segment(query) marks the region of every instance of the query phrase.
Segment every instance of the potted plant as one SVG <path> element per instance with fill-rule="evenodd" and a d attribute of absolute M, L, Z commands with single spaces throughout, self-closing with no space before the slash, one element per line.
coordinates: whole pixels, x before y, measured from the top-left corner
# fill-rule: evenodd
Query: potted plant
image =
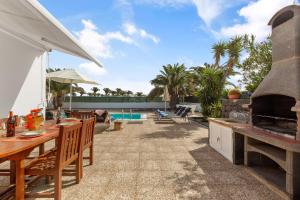
<path fill-rule="evenodd" d="M 235 88 L 233 89 L 231 89 L 228 93 L 228 98 L 231 99 L 239 99 L 241 95 L 241 93 L 239 89 Z"/>

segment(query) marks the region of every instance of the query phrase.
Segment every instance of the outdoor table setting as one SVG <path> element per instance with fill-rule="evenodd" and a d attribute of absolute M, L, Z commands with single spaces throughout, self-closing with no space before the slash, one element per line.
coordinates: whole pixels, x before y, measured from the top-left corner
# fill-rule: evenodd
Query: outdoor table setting
<path fill-rule="evenodd" d="M 7 130 L 0 130 L 0 161 L 8 160 L 13 161 L 15 169 L 11 169 L 11 173 L 15 180 L 15 198 L 19 200 L 20 199 L 24 199 L 25 195 L 25 177 L 24 173 L 25 165 L 25 160 L 29 155 L 35 148 L 39 147 L 40 154 L 44 152 L 44 144 L 49 141 L 55 139 L 59 136 L 59 127 L 62 125 L 66 126 L 71 125 L 79 121 L 75 119 L 72 118 L 68 119 L 60 120 L 60 123 L 57 125 L 55 120 L 45 121 L 43 123 L 43 119 L 40 119 L 34 128 L 30 127 L 33 124 L 28 124 L 28 120 L 24 126 L 15 127 L 14 134 L 13 136 L 7 137 Z"/>

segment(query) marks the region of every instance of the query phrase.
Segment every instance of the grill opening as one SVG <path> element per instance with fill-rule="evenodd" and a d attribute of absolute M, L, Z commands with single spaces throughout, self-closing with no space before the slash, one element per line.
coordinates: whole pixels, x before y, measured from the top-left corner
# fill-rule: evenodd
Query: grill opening
<path fill-rule="evenodd" d="M 286 134 L 288 135 L 295 136 L 297 131 L 297 117 L 295 112 L 291 111 L 291 108 L 296 105 L 296 100 L 292 97 L 281 95 L 265 95 L 267 96 L 262 96 L 252 99 L 252 124 L 257 127 L 276 133 Z"/>

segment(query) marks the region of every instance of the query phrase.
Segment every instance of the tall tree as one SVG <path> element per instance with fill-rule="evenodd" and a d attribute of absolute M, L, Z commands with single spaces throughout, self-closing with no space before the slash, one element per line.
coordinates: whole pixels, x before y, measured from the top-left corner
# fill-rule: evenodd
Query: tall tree
<path fill-rule="evenodd" d="M 93 91 L 92 96 L 97 96 L 97 92 L 101 90 L 97 87 L 92 87 L 91 89 L 92 93 Z"/>
<path fill-rule="evenodd" d="M 224 72 L 223 78 L 222 81 L 224 85 L 225 83 L 227 78 L 232 75 L 235 74 L 234 69 L 236 67 L 239 65 L 240 57 L 243 50 L 243 37 L 239 36 L 232 38 L 227 42 L 223 41 L 217 42 L 219 43 L 214 44 L 212 48 L 214 56 L 214 65 L 210 67 L 213 67 L 218 68 L 225 71 Z M 224 63 L 220 62 L 224 61 Z M 223 60 L 226 59 L 225 61 Z"/>
<path fill-rule="evenodd" d="M 116 95 L 118 96 L 122 96 L 123 90 L 120 88 L 116 88 Z"/>
<path fill-rule="evenodd" d="M 106 96 L 109 96 L 111 94 L 111 90 L 108 88 L 103 88 L 103 90 Z"/>
<path fill-rule="evenodd" d="M 135 96 L 136 95 L 138 97 L 146 96 L 142 93 L 144 92 L 136 92 Z"/>
<path fill-rule="evenodd" d="M 75 87 L 74 90 L 74 92 L 76 92 L 80 94 L 80 96 L 82 96 L 87 93 L 86 92 L 84 89 L 85 88 L 80 87 Z"/>
<path fill-rule="evenodd" d="M 184 84 L 186 77 L 187 72 L 185 67 L 184 64 L 180 64 L 178 63 L 173 65 L 169 64 L 165 66 L 164 65 L 162 70 L 161 70 L 159 75 L 157 75 L 155 79 L 151 80 L 151 84 L 156 88 L 152 89 L 158 91 L 163 91 L 163 87 L 167 86 L 170 96 L 170 105 L 171 109 L 175 108 L 177 103 L 179 103 L 179 98 L 181 94 L 183 91 L 181 90 Z M 150 94 L 153 93 L 151 94 L 155 93 L 151 91 Z"/>
<path fill-rule="evenodd" d="M 117 96 L 117 92 L 113 90 L 110 92 L 112 96 Z"/>
<path fill-rule="evenodd" d="M 133 94 L 133 92 L 129 90 L 127 90 L 126 93 L 127 96 L 129 96 Z"/>
<path fill-rule="evenodd" d="M 228 84 L 228 79 L 231 75 L 235 75 L 236 73 L 234 69 L 239 65 L 240 58 L 243 48 L 243 38 L 239 36 L 232 38 L 228 41 L 221 41 L 213 45 L 212 49 L 214 56 L 214 65 L 206 64 L 202 67 L 192 68 L 192 72 L 190 76 L 193 77 L 193 81 L 196 86 L 198 93 L 199 98 L 202 106 L 204 116 L 212 116 L 212 113 L 220 113 L 213 109 L 220 109 L 220 103 L 222 91 L 224 90 L 226 84 Z"/>
<path fill-rule="evenodd" d="M 271 69 L 272 63 L 272 43 L 270 37 L 269 37 L 264 41 L 260 42 L 256 42 L 255 40 L 255 36 L 251 35 L 252 36 L 245 35 L 244 38 L 244 47 L 248 55 L 244 61 L 239 65 L 238 66 L 242 71 L 243 79 L 239 82 L 246 85 L 246 89 L 251 92 L 255 92 L 254 91 L 258 86 Z"/>
<path fill-rule="evenodd" d="M 224 57 L 226 52 L 227 47 L 227 43 L 223 41 L 221 41 L 213 45 L 213 47 L 212 47 L 214 55 L 215 63 L 214 65 L 216 66 L 220 66 L 220 62 L 222 57 Z"/>

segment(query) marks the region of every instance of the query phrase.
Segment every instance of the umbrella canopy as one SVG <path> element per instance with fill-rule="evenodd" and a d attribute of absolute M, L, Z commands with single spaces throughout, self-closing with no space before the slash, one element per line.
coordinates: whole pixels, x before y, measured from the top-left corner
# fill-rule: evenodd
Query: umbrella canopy
<path fill-rule="evenodd" d="M 48 78 L 46 79 L 50 79 L 56 82 L 63 83 L 81 83 L 90 84 L 99 85 L 98 83 L 92 80 L 90 80 L 85 77 L 75 70 L 71 69 L 67 69 L 69 70 L 64 70 L 47 73 L 46 77 Z"/>
<path fill-rule="evenodd" d="M 163 101 L 165 101 L 165 113 L 167 109 L 167 102 L 170 101 L 170 97 L 168 89 L 167 85 L 166 87 L 165 85 L 163 97 Z"/>
<path fill-rule="evenodd" d="M 68 70 L 64 70 L 47 73 L 46 77 L 50 82 L 50 80 L 61 83 L 69 83 L 70 85 L 70 100 L 69 107 L 71 111 L 72 97 L 72 84 L 78 83 L 91 84 L 95 85 L 99 85 L 96 81 L 90 80 L 86 78 L 78 72 L 76 70 L 70 69 L 66 69 Z M 49 85 L 49 94 L 50 92 L 50 83 Z"/>
<path fill-rule="evenodd" d="M 167 101 L 165 102 L 170 101 L 170 97 L 168 89 L 167 85 L 166 87 L 165 85 L 163 97 L 163 101 Z"/>

